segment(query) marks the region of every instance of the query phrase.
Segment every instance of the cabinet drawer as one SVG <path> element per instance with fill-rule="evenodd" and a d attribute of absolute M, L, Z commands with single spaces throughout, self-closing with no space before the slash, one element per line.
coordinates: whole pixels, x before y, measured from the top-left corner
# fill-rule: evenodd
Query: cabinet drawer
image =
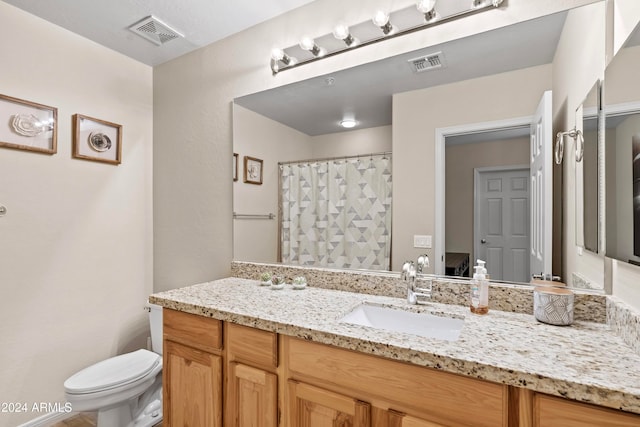
<path fill-rule="evenodd" d="M 552 426 L 575 427 L 598 427 L 602 426 L 613 427 L 628 427 L 640 425 L 640 415 L 630 414 L 615 410 L 582 403 L 569 401 L 564 399 L 536 393 L 534 399 L 534 427 Z"/>
<path fill-rule="evenodd" d="M 226 337 L 227 343 L 227 354 L 231 362 L 237 360 L 256 364 L 260 366 L 276 368 L 278 364 L 277 343 L 277 333 L 266 331 L 230 323 L 227 323 Z"/>
<path fill-rule="evenodd" d="M 369 355 L 287 337 L 285 343 L 287 362 L 293 377 L 310 382 L 316 379 L 328 387 L 342 390 L 362 400 L 369 401 L 376 399 L 382 399 L 395 409 L 415 415 L 435 423 L 447 425 L 469 425 L 495 427 L 507 424 L 508 386 L 475 379 Z"/>
<path fill-rule="evenodd" d="M 222 322 L 218 320 L 165 308 L 163 311 L 163 331 L 164 339 L 176 342 L 206 351 L 213 352 L 218 352 L 222 347 Z"/>

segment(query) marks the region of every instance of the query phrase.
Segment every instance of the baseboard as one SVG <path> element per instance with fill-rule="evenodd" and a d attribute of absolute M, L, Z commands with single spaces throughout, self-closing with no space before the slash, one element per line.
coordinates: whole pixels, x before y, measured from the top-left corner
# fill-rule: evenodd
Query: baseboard
<path fill-rule="evenodd" d="M 73 415 L 72 413 L 50 412 L 27 422 L 18 426 L 19 427 L 49 427 L 56 423 L 68 418 Z"/>

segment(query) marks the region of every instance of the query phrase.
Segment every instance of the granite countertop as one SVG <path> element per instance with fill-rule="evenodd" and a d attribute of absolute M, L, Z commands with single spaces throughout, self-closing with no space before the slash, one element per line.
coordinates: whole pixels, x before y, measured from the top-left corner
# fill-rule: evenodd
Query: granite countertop
<path fill-rule="evenodd" d="M 281 291 L 259 286 L 258 281 L 239 278 L 227 278 L 151 295 L 148 301 L 165 307 L 345 348 L 481 379 L 530 389 L 544 393 L 640 414 L 640 356 L 605 324 L 579 321 L 568 327 L 559 327 L 540 323 L 531 315 L 492 310 L 485 316 L 472 315 L 466 307 L 433 303 L 417 306 L 408 305 L 404 299 L 308 287 L 303 290 L 293 290 L 290 285 Z M 342 316 L 363 302 L 372 303 L 463 318 L 465 323 L 458 341 L 446 341 L 381 330 L 339 322 Z"/>

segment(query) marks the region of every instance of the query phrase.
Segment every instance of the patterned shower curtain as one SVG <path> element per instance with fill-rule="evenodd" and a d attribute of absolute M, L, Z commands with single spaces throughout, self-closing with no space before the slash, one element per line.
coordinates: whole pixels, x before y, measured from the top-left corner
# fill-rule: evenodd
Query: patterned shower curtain
<path fill-rule="evenodd" d="M 339 268 L 352 268 L 390 270 L 392 178 L 390 158 L 386 155 L 361 158 L 280 165 L 282 187 L 281 192 L 282 213 L 281 239 L 282 263 Z"/>

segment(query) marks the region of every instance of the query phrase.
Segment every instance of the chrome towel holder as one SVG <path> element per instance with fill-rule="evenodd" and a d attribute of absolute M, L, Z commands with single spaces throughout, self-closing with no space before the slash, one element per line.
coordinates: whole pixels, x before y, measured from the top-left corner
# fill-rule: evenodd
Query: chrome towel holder
<path fill-rule="evenodd" d="M 564 154 L 564 138 L 567 136 L 573 138 L 576 142 L 575 154 L 575 158 L 576 162 L 581 162 L 583 157 L 584 151 L 584 139 L 582 131 L 574 127 L 571 131 L 559 132 L 557 134 L 554 150 L 555 163 L 559 165 L 562 163 Z"/>

